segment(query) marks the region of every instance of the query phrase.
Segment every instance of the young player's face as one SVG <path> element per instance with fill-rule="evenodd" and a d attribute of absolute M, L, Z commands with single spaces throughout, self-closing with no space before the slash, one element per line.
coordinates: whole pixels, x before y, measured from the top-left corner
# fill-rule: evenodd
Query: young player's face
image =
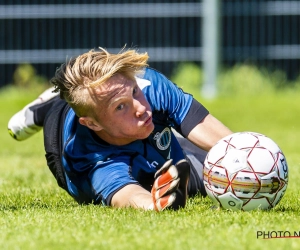
<path fill-rule="evenodd" d="M 102 130 L 96 132 L 102 139 L 112 144 L 119 145 L 124 145 L 139 139 L 146 139 L 154 129 L 154 125 L 152 121 L 152 112 L 150 106 L 141 90 L 135 80 L 131 80 L 126 78 L 119 73 L 111 78 L 97 90 L 97 96 L 100 97 L 99 106 L 99 111 L 96 111 L 98 121 L 102 128 Z"/>

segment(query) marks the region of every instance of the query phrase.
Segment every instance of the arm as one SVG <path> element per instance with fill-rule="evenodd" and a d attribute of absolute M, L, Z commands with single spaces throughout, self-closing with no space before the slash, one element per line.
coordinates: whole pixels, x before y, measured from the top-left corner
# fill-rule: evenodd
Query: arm
<path fill-rule="evenodd" d="M 228 135 L 233 133 L 227 127 L 214 117 L 210 114 L 208 114 L 203 120 L 190 131 L 187 138 L 196 145 L 201 148 L 207 151 L 209 151 L 213 145 L 214 146 L 217 142 L 217 141 Z"/>
<path fill-rule="evenodd" d="M 114 194 L 111 202 L 112 206 L 117 207 L 125 207 L 142 208 L 146 210 L 152 209 L 150 210 L 162 211 L 168 208 L 176 210 L 180 208 L 184 208 L 186 204 L 187 194 L 187 190 L 190 173 L 190 165 L 186 160 L 182 160 L 173 165 L 172 160 L 168 160 L 155 174 L 155 180 L 152 187 L 151 194 L 147 191 L 138 185 L 132 184 L 127 185 Z"/>
<path fill-rule="evenodd" d="M 114 194 L 111 201 L 111 205 L 114 207 L 128 207 L 148 209 L 149 207 L 152 203 L 152 198 L 151 193 L 146 190 L 140 186 L 138 185 L 133 184 L 129 184 L 124 187 Z"/>
<path fill-rule="evenodd" d="M 178 200 L 173 194 L 177 189 L 180 177 L 183 181 L 185 176 L 181 173 L 187 167 L 184 163 L 172 165 L 172 160 L 168 161 L 155 173 L 153 181 L 154 181 L 151 193 L 145 189 L 134 179 L 129 170 L 130 166 L 126 164 L 127 158 L 116 158 L 107 163 L 99 163 L 93 172 L 91 172 L 91 183 L 93 186 L 95 191 L 98 192 L 98 196 L 107 205 L 118 208 L 126 207 L 139 208 L 146 210 L 153 209 L 157 211 L 161 211 L 166 208 L 171 206 L 173 204 L 183 207 L 185 200 L 183 200 L 185 197 L 181 195 L 183 202 L 173 203 Z M 175 210 L 178 207 L 174 207 Z"/>

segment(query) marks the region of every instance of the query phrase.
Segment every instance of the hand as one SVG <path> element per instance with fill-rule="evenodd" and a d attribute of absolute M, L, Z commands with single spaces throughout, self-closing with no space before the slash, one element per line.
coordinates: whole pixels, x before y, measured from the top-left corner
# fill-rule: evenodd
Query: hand
<path fill-rule="evenodd" d="M 182 160 L 175 164 L 175 167 L 172 163 L 172 160 L 168 160 L 155 174 L 155 180 L 151 192 L 153 200 L 154 209 L 157 211 L 162 211 L 167 208 L 171 208 L 175 210 L 180 208 L 184 208 L 186 203 L 187 197 L 187 186 L 190 174 L 190 166 L 186 160 Z"/>

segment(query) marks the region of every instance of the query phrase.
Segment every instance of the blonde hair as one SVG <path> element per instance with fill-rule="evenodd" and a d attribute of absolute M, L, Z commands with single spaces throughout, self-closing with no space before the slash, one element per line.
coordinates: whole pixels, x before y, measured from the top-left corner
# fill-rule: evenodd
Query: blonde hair
<path fill-rule="evenodd" d="M 147 65 L 148 58 L 149 58 L 147 53 L 138 53 L 137 51 L 130 49 L 125 51 L 124 48 L 117 54 L 112 54 L 100 47 L 98 51 L 92 50 L 77 57 L 71 59 L 67 62 L 61 65 L 57 70 L 54 77 L 51 79 L 51 83 L 55 86 L 55 91 L 60 93 L 61 98 L 66 100 L 78 116 L 94 115 L 93 111 L 94 103 L 91 97 L 91 91 L 107 81 L 115 74 L 119 73 L 130 79 L 134 79 L 135 75 L 140 74 Z"/>

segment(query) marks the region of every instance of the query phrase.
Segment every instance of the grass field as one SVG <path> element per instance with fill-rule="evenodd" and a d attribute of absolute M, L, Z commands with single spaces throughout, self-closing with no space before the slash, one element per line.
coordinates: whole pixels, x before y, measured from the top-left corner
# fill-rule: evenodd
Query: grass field
<path fill-rule="evenodd" d="M 265 134 L 277 142 L 285 154 L 289 165 L 289 184 L 287 192 L 279 205 L 269 211 L 236 212 L 210 209 L 212 204 L 209 198 L 198 198 L 189 199 L 186 209 L 176 211 L 166 211 L 161 213 L 147 212 L 131 209 L 114 209 L 92 205 L 88 206 L 79 206 L 62 190 L 57 185 L 45 163 L 43 146 L 42 133 L 36 135 L 24 142 L 17 142 L 11 139 L 7 132 L 7 123 L 11 115 L 17 111 L 36 96 L 39 90 L 21 91 L 9 88 L 0 91 L 0 139 L 1 143 L 0 152 L 1 161 L 0 168 L 0 243 L 1 249 L 196 249 L 300 249 L 300 238 L 270 239 L 257 238 L 258 231 L 270 232 L 274 231 L 295 232 L 300 233 L 300 193 L 298 183 L 300 179 L 300 148 L 299 144 L 300 134 L 300 102 L 299 93 L 295 91 L 284 91 L 271 94 L 244 96 L 238 96 L 224 97 L 213 100 L 201 100 L 210 111 L 234 131 L 253 131 Z M 199 99 L 196 92 L 195 97 Z"/>

